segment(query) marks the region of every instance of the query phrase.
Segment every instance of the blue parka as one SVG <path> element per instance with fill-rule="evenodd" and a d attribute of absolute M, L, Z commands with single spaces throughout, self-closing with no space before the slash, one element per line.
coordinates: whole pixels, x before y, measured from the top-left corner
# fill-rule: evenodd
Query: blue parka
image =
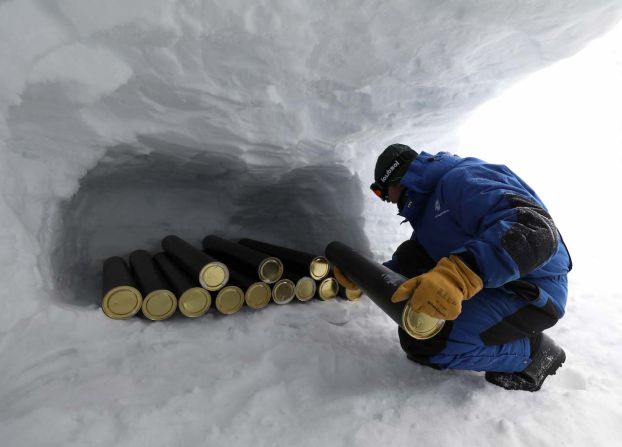
<path fill-rule="evenodd" d="M 451 254 L 459 254 L 481 276 L 485 288 L 502 288 L 508 284 L 520 279 L 538 287 L 540 294 L 531 304 L 541 306 L 548 302 L 553 304 L 560 318 L 563 314 L 567 295 L 567 273 L 571 268 L 570 256 L 554 223 L 541 200 L 531 188 L 506 166 L 491 164 L 475 158 L 464 158 L 444 152 L 432 155 L 422 151 L 411 164 L 400 182 L 406 189 L 399 213 L 411 224 L 414 230 L 412 237 L 420 243 L 435 262 Z M 401 272 L 395 255 L 386 265 L 394 271 Z"/>

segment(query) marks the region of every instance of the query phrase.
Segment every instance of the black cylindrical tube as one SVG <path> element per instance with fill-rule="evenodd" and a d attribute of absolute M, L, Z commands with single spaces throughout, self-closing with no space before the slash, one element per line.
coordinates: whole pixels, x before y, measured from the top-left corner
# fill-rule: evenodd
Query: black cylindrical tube
<path fill-rule="evenodd" d="M 355 301 L 361 298 L 362 294 L 362 290 L 358 289 L 352 289 L 354 290 L 347 289 L 343 286 L 339 286 L 338 296 L 342 298 L 346 299 L 350 301 Z"/>
<path fill-rule="evenodd" d="M 398 288 L 407 278 L 378 263 L 369 260 L 359 254 L 355 250 L 340 242 L 334 241 L 327 246 L 325 252 L 329 261 L 335 265 L 349 278 L 360 287 L 363 292 L 392 319 L 413 337 L 419 339 L 431 338 L 439 332 L 445 322 L 425 315 L 413 312 L 406 302 L 394 303 L 390 299 Z"/>
<path fill-rule="evenodd" d="M 266 283 L 262 281 L 257 281 L 248 276 L 230 268 L 230 283 L 238 287 L 245 292 L 244 295 L 244 299 L 246 304 L 253 309 L 260 309 L 266 307 L 270 301 L 272 292 L 271 287 Z"/>
<path fill-rule="evenodd" d="M 109 317 L 115 319 L 125 319 L 133 317 L 141 308 L 143 299 L 129 268 L 123 259 L 115 256 L 105 260 L 103 264 L 103 288 L 102 311 Z"/>
<path fill-rule="evenodd" d="M 309 276 L 297 274 L 286 270 L 283 276 L 287 279 L 291 280 L 295 285 L 294 293 L 296 298 L 300 301 L 305 302 L 311 300 L 315 296 L 317 289 L 317 285 L 315 280 Z"/>
<path fill-rule="evenodd" d="M 279 259 L 250 248 L 210 234 L 203 239 L 203 248 L 211 255 L 223 260 L 234 268 L 245 274 L 256 277 L 265 282 L 270 284 L 274 283 L 280 279 L 283 273 L 283 264 Z"/>
<path fill-rule="evenodd" d="M 338 289 L 337 296 L 346 299 L 350 301 L 355 301 L 361 298 L 363 291 L 359 289 L 347 289 L 339 284 Z M 334 273 L 331 269 L 331 275 L 334 276 Z"/>
<path fill-rule="evenodd" d="M 296 285 L 291 279 L 282 278 L 273 285 L 272 290 L 272 297 L 273 301 L 277 304 L 286 304 L 291 302 L 295 297 L 295 289 Z"/>
<path fill-rule="evenodd" d="M 248 276 L 243 274 L 236 270 L 229 268 L 230 276 L 229 283 L 233 285 L 237 286 L 244 290 L 245 290 L 257 281 Z"/>
<path fill-rule="evenodd" d="M 146 295 L 157 290 L 168 290 L 170 287 L 158 270 L 150 254 L 144 250 L 136 250 L 130 254 L 130 263 L 136 276 L 137 282 L 142 292 Z"/>
<path fill-rule="evenodd" d="M 180 295 L 187 290 L 196 286 L 196 285 L 185 272 L 182 271 L 163 251 L 153 256 L 153 259 L 164 274 L 173 291 L 178 295 Z"/>
<path fill-rule="evenodd" d="M 130 254 L 130 262 L 138 284 L 144 297 L 142 305 L 142 312 L 148 319 L 155 320 L 163 320 L 171 317 L 175 312 L 177 305 L 177 298 L 171 290 L 169 285 L 148 252 L 144 250 L 136 250 Z"/>
<path fill-rule="evenodd" d="M 329 264 L 326 258 L 316 255 L 297 250 L 276 245 L 247 238 L 242 238 L 237 243 L 277 258 L 282 261 L 286 272 L 290 271 L 299 273 L 303 276 L 309 275 L 314 279 L 319 280 L 325 277 L 329 271 Z"/>
<path fill-rule="evenodd" d="M 121 257 L 115 256 L 116 257 L 111 257 L 105 260 L 103 266 L 103 290 L 104 294 L 108 293 L 112 289 L 119 286 L 126 285 L 136 287 L 136 284 L 132 274 L 129 268 L 125 262 Z"/>
<path fill-rule="evenodd" d="M 238 312 L 243 306 L 245 301 L 244 292 L 242 289 L 237 286 L 231 285 L 227 285 L 219 291 L 215 299 L 215 306 L 219 312 L 228 315 Z"/>
<path fill-rule="evenodd" d="M 312 278 L 308 276 L 304 276 L 299 279 L 296 283 L 295 294 L 298 300 L 304 302 L 312 300 L 316 294 L 317 290 L 317 286 L 316 281 Z"/>
<path fill-rule="evenodd" d="M 196 248 L 186 241 L 174 235 L 169 235 L 163 239 L 161 243 L 162 247 L 176 264 L 193 277 L 197 279 L 204 288 L 211 291 L 217 291 L 226 285 L 229 277 L 229 273 L 227 267 L 202 251 Z"/>
<path fill-rule="evenodd" d="M 257 310 L 261 309 L 267 306 L 270 302 L 272 295 L 272 290 L 270 285 L 262 281 L 259 281 L 252 284 L 245 292 L 245 303 L 251 308 Z"/>
<path fill-rule="evenodd" d="M 166 253 L 162 252 L 155 255 L 153 259 L 160 269 L 168 281 L 173 291 L 178 298 L 178 308 L 183 315 L 189 317 L 197 317 L 206 313 L 209 309 L 211 305 L 211 296 L 208 291 L 198 285 L 198 281 L 194 280 L 176 264 L 172 260 Z"/>
<path fill-rule="evenodd" d="M 338 295 L 339 289 L 339 285 L 334 277 L 327 277 L 317 282 L 317 294 L 320 299 L 326 301 L 334 298 Z"/>
<path fill-rule="evenodd" d="M 244 302 L 251 308 L 257 310 L 266 307 L 270 302 L 272 295 L 272 290 L 270 285 L 262 281 L 254 279 L 250 276 L 232 268 L 230 263 L 228 266 L 229 272 L 229 284 L 238 288 L 244 292 Z M 234 292 L 229 291 L 224 296 L 234 300 Z M 223 302 L 222 294 L 218 294 L 221 296 L 219 303 L 219 310 L 224 307 Z"/>

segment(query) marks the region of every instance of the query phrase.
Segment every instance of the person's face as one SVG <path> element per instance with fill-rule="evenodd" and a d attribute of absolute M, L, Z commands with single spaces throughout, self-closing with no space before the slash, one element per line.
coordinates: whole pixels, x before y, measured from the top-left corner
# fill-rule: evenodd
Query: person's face
<path fill-rule="evenodd" d="M 388 201 L 391 203 L 397 204 L 402 193 L 405 187 L 399 183 L 395 183 L 397 184 L 392 184 L 388 185 L 387 192 Z"/>

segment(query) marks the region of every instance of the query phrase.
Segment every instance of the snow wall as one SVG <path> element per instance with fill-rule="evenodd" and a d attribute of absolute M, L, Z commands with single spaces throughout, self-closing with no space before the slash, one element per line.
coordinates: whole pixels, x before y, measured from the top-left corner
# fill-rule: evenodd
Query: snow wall
<path fill-rule="evenodd" d="M 381 257 L 388 255 L 402 236 L 382 229 L 397 222 L 392 210 L 374 202 L 366 191 L 377 152 L 388 143 L 400 141 L 428 151 L 451 150 L 452 132 L 465 114 L 516 79 L 561 58 L 569 56 L 618 21 L 622 7 L 616 0 L 499 2 L 495 1 L 339 1 L 205 2 L 168 0 L 56 1 L 0 1 L 0 181 L 1 245 L 0 280 L 4 286 L 0 303 L 0 328 L 5 332 L 43 303 L 94 304 L 98 299 L 98 269 L 105 256 L 124 255 L 135 248 L 157 249 L 160 238 L 172 232 L 196 242 L 205 234 L 216 233 L 228 237 L 254 237 L 318 252 L 331 240 L 338 239 Z"/>

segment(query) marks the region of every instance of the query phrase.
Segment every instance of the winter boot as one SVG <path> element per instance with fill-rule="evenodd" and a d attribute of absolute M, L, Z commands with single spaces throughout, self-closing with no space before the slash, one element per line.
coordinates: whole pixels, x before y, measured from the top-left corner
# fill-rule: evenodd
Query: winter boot
<path fill-rule="evenodd" d="M 509 390 L 522 390 L 534 392 L 539 390 L 547 376 L 556 374 L 557 369 L 562 366 L 566 358 L 564 350 L 556 344 L 551 338 L 544 334 L 539 334 L 532 342 L 531 358 L 532 360 L 528 367 L 524 370 L 520 372 L 509 373 L 497 372 L 485 372 L 485 379 L 489 382 Z"/>

